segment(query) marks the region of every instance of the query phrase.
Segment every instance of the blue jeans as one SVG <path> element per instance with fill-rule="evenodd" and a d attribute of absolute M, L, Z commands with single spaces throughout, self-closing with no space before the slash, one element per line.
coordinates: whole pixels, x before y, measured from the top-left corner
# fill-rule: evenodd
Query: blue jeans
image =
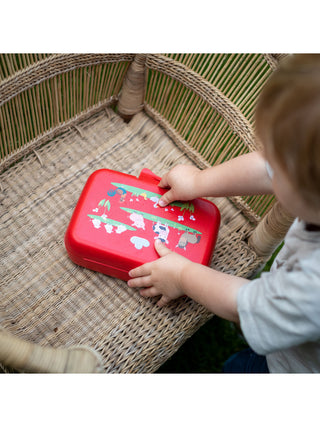
<path fill-rule="evenodd" d="M 266 358 L 267 357 L 256 354 L 252 349 L 248 348 L 232 355 L 223 365 L 223 373 L 269 373 Z"/>

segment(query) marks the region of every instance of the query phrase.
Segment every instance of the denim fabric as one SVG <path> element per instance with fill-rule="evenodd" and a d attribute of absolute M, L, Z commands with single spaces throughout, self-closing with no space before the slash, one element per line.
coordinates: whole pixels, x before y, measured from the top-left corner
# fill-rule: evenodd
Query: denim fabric
<path fill-rule="evenodd" d="M 223 373 L 269 373 L 266 358 L 267 357 L 256 354 L 252 349 L 248 348 L 232 355 L 223 365 Z"/>

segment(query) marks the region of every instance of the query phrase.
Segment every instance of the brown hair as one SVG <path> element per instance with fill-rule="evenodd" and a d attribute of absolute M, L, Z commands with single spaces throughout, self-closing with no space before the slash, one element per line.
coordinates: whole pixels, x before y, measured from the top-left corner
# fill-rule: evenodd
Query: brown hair
<path fill-rule="evenodd" d="M 257 135 L 261 140 L 267 154 L 270 154 L 284 171 L 295 188 L 308 205 L 316 208 L 320 208 L 320 55 L 304 55 L 290 55 L 283 60 L 278 68 L 271 76 L 260 96 L 256 111 L 256 125 Z"/>

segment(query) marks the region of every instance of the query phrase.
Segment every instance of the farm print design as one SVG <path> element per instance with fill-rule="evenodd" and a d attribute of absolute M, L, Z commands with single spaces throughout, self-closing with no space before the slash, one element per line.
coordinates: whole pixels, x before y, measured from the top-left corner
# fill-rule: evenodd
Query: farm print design
<path fill-rule="evenodd" d="M 114 233 L 121 235 L 127 236 L 126 241 L 138 251 L 142 251 L 146 248 L 150 247 L 151 243 L 150 239 L 158 239 L 167 244 L 172 240 L 176 242 L 175 247 L 186 251 L 188 246 L 199 243 L 202 233 L 196 229 L 183 224 L 186 218 L 192 222 L 196 222 L 193 202 L 174 202 L 164 208 L 159 208 L 158 203 L 160 198 L 159 194 L 140 188 L 120 183 L 112 182 L 113 188 L 108 189 L 106 198 L 99 201 L 96 207 L 92 209 L 92 213 L 87 213 L 94 229 L 101 230 L 101 233 L 106 233 L 106 237 Z M 119 211 L 124 219 L 123 213 L 126 212 L 125 220 L 119 220 Z M 165 217 L 166 213 L 171 219 Z"/>

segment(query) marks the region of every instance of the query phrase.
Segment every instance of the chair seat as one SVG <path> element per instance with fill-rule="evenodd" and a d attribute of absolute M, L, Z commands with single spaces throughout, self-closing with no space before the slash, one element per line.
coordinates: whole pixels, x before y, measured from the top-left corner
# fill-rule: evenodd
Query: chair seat
<path fill-rule="evenodd" d="M 179 299 L 160 309 L 155 304 L 156 299 L 143 299 L 137 290 L 128 288 L 125 282 L 79 267 L 71 262 L 64 247 L 64 235 L 73 210 L 88 176 L 96 169 L 109 168 L 137 176 L 142 168 L 147 167 L 160 176 L 177 163 L 193 164 L 191 160 L 182 152 L 156 123 L 143 112 L 137 114 L 128 125 L 111 109 L 106 108 L 70 128 L 2 173 L 0 197 L 1 214 L 0 229 L 0 262 L 2 274 L 0 278 L 1 300 L 1 326 L 18 337 L 43 345 L 50 345 L 54 347 L 84 345 L 91 347 L 100 353 L 105 372 L 154 372 L 206 321 L 212 316 L 206 309 L 186 297 Z M 221 226 L 212 265 L 219 270 L 243 276 L 247 276 L 263 262 L 248 245 L 246 241 L 252 229 L 250 223 L 228 199 L 212 199 L 221 211 Z"/>

